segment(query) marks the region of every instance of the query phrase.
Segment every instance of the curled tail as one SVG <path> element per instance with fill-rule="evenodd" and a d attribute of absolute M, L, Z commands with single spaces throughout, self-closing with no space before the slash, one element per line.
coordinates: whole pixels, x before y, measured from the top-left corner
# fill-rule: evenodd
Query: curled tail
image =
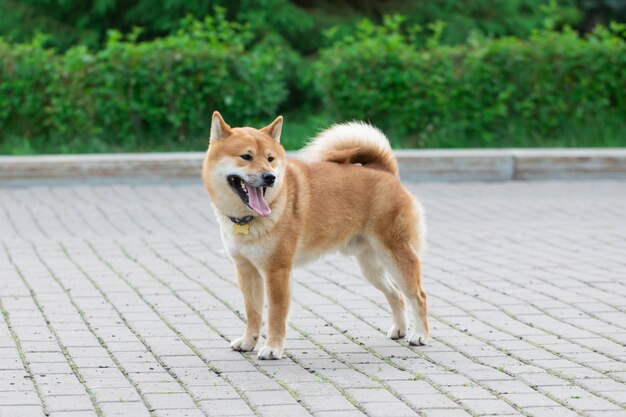
<path fill-rule="evenodd" d="M 300 153 L 304 160 L 315 162 L 327 161 L 343 164 L 360 164 L 370 168 L 382 170 L 398 176 L 398 167 L 397 162 L 387 138 L 380 130 L 368 124 L 361 122 L 350 122 L 335 125 L 317 135 Z"/>

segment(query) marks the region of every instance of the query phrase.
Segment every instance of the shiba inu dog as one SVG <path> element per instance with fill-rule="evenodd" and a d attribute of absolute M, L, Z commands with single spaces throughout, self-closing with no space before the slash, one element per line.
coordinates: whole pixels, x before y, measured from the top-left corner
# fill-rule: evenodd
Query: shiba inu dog
<path fill-rule="evenodd" d="M 385 134 L 368 124 L 356 122 L 336 125 L 318 135 L 301 153 L 301 159 L 288 159 L 280 142 L 283 119 L 279 116 L 269 125 L 261 129 L 246 127 L 231 128 L 216 111 L 213 115 L 209 146 L 202 170 L 202 176 L 220 226 L 223 243 L 236 268 L 238 282 L 244 296 L 247 324 L 242 337 L 232 342 L 230 347 L 239 351 L 254 350 L 261 332 L 265 293 L 268 301 L 268 326 L 266 343 L 258 352 L 259 359 L 280 359 L 283 354 L 290 297 L 290 274 L 293 266 L 317 259 L 326 252 L 337 251 L 356 257 L 365 278 L 387 298 L 392 312 L 392 325 L 387 334 L 392 339 L 404 338 L 408 328 L 406 304 L 411 305 L 413 322 L 409 343 L 415 345 L 425 344 L 429 336 L 426 295 L 422 288 L 420 254 L 424 244 L 425 227 L 421 205 L 401 184 L 396 160 Z"/>

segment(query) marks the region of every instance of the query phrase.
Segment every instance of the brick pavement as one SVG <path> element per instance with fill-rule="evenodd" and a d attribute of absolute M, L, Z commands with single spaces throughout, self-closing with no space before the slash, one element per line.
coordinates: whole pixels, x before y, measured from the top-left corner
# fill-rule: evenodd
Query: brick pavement
<path fill-rule="evenodd" d="M 254 355 L 231 351 L 228 343 L 243 332 L 242 301 L 229 259 L 225 258 L 205 190 L 196 182 L 83 185 L 73 184 L 0 188 L 0 417 L 179 416 L 315 416 L 319 417 L 392 416 L 460 417 L 469 415 L 584 416 L 626 416 L 626 182 L 514 182 L 483 184 L 422 184 L 410 186 L 428 208 L 429 244 L 425 259 L 425 286 L 428 291 L 434 339 L 428 347 L 415 347 L 384 337 L 391 318 L 384 297 L 358 276 L 356 264 L 352 259 L 333 256 L 294 272 L 292 308 L 285 360 L 259 362 Z"/>

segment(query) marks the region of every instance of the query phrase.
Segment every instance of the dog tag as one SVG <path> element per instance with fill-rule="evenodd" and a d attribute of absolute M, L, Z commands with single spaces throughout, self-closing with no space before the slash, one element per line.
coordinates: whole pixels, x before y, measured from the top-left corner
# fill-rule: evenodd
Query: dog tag
<path fill-rule="evenodd" d="M 248 235 L 249 233 L 249 224 L 238 224 L 234 223 L 233 226 L 233 232 L 236 234 Z"/>

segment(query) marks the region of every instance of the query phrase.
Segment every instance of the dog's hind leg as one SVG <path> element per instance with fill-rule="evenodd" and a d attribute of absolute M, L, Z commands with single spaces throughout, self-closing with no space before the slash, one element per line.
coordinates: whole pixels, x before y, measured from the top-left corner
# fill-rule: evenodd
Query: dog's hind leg
<path fill-rule="evenodd" d="M 375 253 L 372 249 L 366 249 L 357 256 L 358 263 L 364 276 L 372 285 L 383 293 L 389 303 L 392 313 L 392 325 L 387 334 L 388 338 L 395 339 L 403 338 L 406 334 L 407 328 L 407 318 L 405 302 L 401 293 L 390 281 L 382 264 Z"/>
<path fill-rule="evenodd" d="M 429 331 L 427 305 L 426 294 L 422 287 L 421 276 L 421 261 L 419 256 L 411 245 L 407 243 L 397 243 L 388 249 L 390 271 L 397 285 L 401 289 L 412 308 L 413 316 L 413 324 L 412 333 L 409 337 L 409 343 L 413 345 L 425 345 L 429 337 Z"/>
<path fill-rule="evenodd" d="M 264 289 L 262 277 L 256 267 L 246 259 L 242 258 L 235 258 L 238 282 L 244 298 L 247 322 L 246 328 L 242 337 L 233 341 L 230 346 L 235 350 L 240 351 L 249 351 L 253 350 L 257 343 L 259 337 L 262 324 L 263 307 L 264 299 Z"/>

